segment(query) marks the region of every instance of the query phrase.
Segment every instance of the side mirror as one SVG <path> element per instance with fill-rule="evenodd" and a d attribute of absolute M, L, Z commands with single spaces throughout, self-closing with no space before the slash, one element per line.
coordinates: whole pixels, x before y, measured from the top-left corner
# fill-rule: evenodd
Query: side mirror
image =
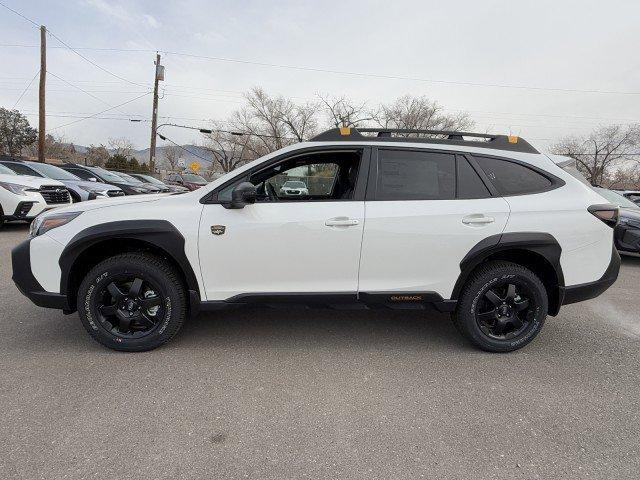
<path fill-rule="evenodd" d="M 87 181 L 96 182 L 97 182 L 97 178 L 93 177 L 91 177 L 87 179 L 89 180 Z"/>
<path fill-rule="evenodd" d="M 242 182 L 233 189 L 231 196 L 232 198 L 230 203 L 224 206 L 227 208 L 234 209 L 243 209 L 246 205 L 255 203 L 257 194 L 255 185 L 249 182 Z"/>

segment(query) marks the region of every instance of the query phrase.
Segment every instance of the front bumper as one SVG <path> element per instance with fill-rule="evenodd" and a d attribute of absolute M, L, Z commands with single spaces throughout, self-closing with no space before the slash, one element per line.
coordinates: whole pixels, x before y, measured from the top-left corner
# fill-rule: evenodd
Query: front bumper
<path fill-rule="evenodd" d="M 640 253 L 640 228 L 630 224 L 621 222 L 615 227 L 614 236 L 616 247 L 619 251 L 635 253 Z"/>
<path fill-rule="evenodd" d="M 45 291 L 33 274 L 31 268 L 30 249 L 31 237 L 21 243 L 12 250 L 12 265 L 13 273 L 12 278 L 20 292 L 32 301 L 36 306 L 66 310 L 70 310 L 66 296 L 58 293 L 53 293 Z"/>
<path fill-rule="evenodd" d="M 621 262 L 621 258 L 617 250 L 614 245 L 612 252 L 610 263 L 602 277 L 596 281 L 583 284 L 565 287 L 560 287 L 560 297 L 562 305 L 570 304 L 592 299 L 600 295 L 608 289 L 616 280 L 619 273 Z"/>

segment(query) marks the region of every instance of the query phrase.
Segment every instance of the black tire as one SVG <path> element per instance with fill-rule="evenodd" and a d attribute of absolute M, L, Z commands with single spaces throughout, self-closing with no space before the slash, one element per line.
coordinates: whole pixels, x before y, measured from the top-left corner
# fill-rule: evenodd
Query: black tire
<path fill-rule="evenodd" d="M 79 288 L 77 307 L 82 324 L 92 337 L 101 344 L 112 349 L 122 351 L 146 351 L 159 347 L 171 339 L 181 329 L 187 314 L 187 303 L 184 285 L 174 267 L 166 261 L 154 255 L 143 253 L 127 253 L 108 258 L 97 265 L 86 275 Z"/>
<path fill-rule="evenodd" d="M 488 263 L 474 271 L 461 292 L 453 319 L 455 326 L 471 343 L 483 350 L 491 352 L 510 352 L 523 347 L 533 340 L 542 328 L 548 312 L 548 299 L 546 290 L 542 282 L 532 271 L 518 264 L 502 261 Z"/>
<path fill-rule="evenodd" d="M 4 214 L 1 204 L 0 207 L 0 230 L 2 229 L 5 223 Z"/>

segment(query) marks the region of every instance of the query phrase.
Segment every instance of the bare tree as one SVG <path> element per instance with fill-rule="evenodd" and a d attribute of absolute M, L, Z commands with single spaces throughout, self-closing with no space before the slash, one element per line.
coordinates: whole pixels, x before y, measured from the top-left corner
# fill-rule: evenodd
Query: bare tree
<path fill-rule="evenodd" d="M 163 154 L 164 158 L 169 165 L 170 170 L 174 171 L 177 169 L 179 162 L 183 156 L 183 150 L 176 146 L 167 146 L 163 148 Z"/>
<path fill-rule="evenodd" d="M 115 138 L 109 138 L 107 144 L 113 155 L 121 156 L 126 158 L 131 157 L 135 149 L 134 146 L 130 140 L 124 137 L 119 137 Z"/>
<path fill-rule="evenodd" d="M 215 163 L 223 173 L 229 172 L 251 159 L 253 159 L 253 147 L 251 151 L 246 147 L 251 141 L 256 142 L 255 138 L 253 139 L 248 135 L 237 135 L 217 128 L 213 133 L 206 136 L 207 140 L 205 148 L 212 154 Z"/>
<path fill-rule="evenodd" d="M 564 138 L 552 147 L 552 152 L 570 157 L 576 160 L 577 167 L 592 185 L 601 185 L 611 173 L 612 169 L 625 161 L 635 159 L 630 153 L 636 153 L 640 142 L 640 124 L 633 124 L 628 126 L 615 125 L 600 127 L 586 136 L 572 136 Z"/>
<path fill-rule="evenodd" d="M 465 112 L 454 115 L 444 113 L 443 108 L 436 102 L 431 100 L 425 96 L 416 97 L 409 95 L 405 95 L 388 105 L 381 105 L 373 115 L 376 124 L 383 128 L 407 129 L 440 130 L 461 131 L 471 129 L 474 123 Z M 416 134 L 407 134 L 407 136 L 420 136 Z"/>
<path fill-rule="evenodd" d="M 233 128 L 251 136 L 250 140 L 241 142 L 244 149 L 255 158 L 294 143 L 306 140 L 316 132 L 318 126 L 316 116 L 318 105 L 313 103 L 297 104 L 292 101 L 281 96 L 271 97 L 259 88 L 254 88 L 245 95 L 247 105 L 232 115 L 230 123 Z"/>
<path fill-rule="evenodd" d="M 318 95 L 324 108 L 326 114 L 328 118 L 328 122 L 334 127 L 353 127 L 364 126 L 368 123 L 374 120 L 374 116 L 369 111 L 366 102 L 356 103 L 344 96 L 338 97 L 334 97 L 326 95 Z"/>
<path fill-rule="evenodd" d="M 104 166 L 109 159 L 110 155 L 106 147 L 102 144 L 98 146 L 92 145 L 91 144 L 88 148 L 84 156 L 88 164 L 95 166 Z"/>

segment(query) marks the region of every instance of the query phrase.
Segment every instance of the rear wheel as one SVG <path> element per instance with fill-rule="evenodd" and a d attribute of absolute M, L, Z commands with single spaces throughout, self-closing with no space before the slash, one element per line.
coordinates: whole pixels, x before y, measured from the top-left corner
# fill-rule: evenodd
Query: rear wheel
<path fill-rule="evenodd" d="M 494 352 L 506 352 L 516 350 L 531 342 L 542 328 L 547 314 L 548 304 L 546 289 L 538 277 L 530 270 L 520 265 L 508 262 L 491 262 L 474 272 L 461 293 L 454 318 L 454 322 L 459 331 L 476 346 L 484 350 Z"/>
<path fill-rule="evenodd" d="M 80 286 L 78 297 L 78 312 L 84 326 L 94 339 L 112 349 L 126 351 L 143 351 L 153 349 L 167 342 L 179 331 L 186 317 L 186 302 L 185 289 L 178 274 L 171 264 L 156 256 L 142 253 L 127 253 L 106 259 L 93 268 L 87 275 Z"/>

